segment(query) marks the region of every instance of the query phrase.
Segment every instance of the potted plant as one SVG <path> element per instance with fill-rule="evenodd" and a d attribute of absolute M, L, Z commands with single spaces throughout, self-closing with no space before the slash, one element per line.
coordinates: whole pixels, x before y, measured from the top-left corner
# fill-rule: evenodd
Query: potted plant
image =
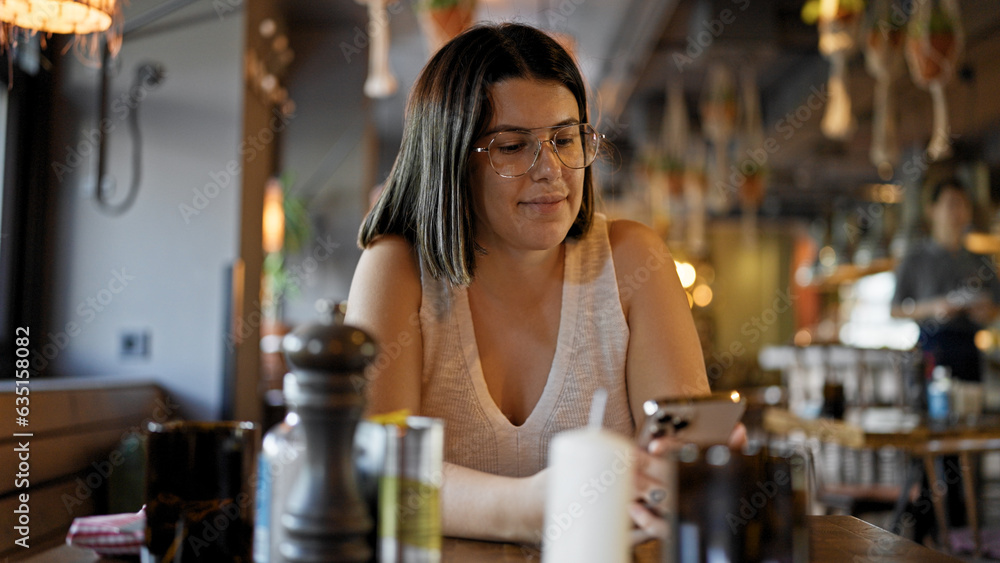
<path fill-rule="evenodd" d="M 906 46 L 914 75 L 925 83 L 947 79 L 957 55 L 956 21 L 952 14 L 948 13 L 940 3 L 934 3 L 927 16 L 914 18 L 910 22 Z"/>
<path fill-rule="evenodd" d="M 926 151 L 931 160 L 938 160 L 951 155 L 950 127 L 944 86 L 951 78 L 963 45 L 963 34 L 957 0 L 928 0 L 920 5 L 908 25 L 908 34 L 905 50 L 912 80 L 920 87 L 928 90 L 932 97 L 933 117 L 933 128 Z"/>
<path fill-rule="evenodd" d="M 865 8 L 865 0 L 836 0 L 836 7 L 832 19 L 843 22 L 850 22 L 856 20 L 863 12 Z M 814 25 L 818 23 L 821 19 L 825 19 L 825 15 L 822 8 L 823 0 L 807 0 L 803 5 L 800 15 L 802 20 L 807 24 Z"/>
<path fill-rule="evenodd" d="M 874 0 L 868 25 L 864 47 L 865 66 L 868 72 L 875 80 L 872 114 L 872 139 L 869 155 L 872 164 L 880 168 L 880 174 L 886 176 L 898 159 L 899 152 L 896 139 L 897 126 L 893 104 L 892 88 L 894 83 L 905 71 L 902 53 L 904 36 L 903 23 L 892 15 L 890 0 Z"/>
<path fill-rule="evenodd" d="M 668 155 L 664 155 L 659 159 L 658 168 L 664 175 L 667 189 L 671 196 L 678 196 L 682 194 L 684 188 L 685 166 L 683 161 Z"/>
<path fill-rule="evenodd" d="M 418 18 L 431 54 L 435 53 L 439 48 L 473 24 L 473 17 L 478 0 L 422 0 L 416 4 L 418 14 Z"/>

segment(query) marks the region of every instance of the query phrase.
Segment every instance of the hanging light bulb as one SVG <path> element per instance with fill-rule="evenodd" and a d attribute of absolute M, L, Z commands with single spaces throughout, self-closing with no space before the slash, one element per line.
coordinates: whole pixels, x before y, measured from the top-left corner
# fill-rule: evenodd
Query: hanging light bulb
<path fill-rule="evenodd" d="M 78 54 L 82 51 L 84 60 L 96 62 L 99 42 L 89 34 L 106 33 L 109 51 L 114 54 L 119 51 L 121 40 L 121 4 L 116 0 L 4 0 L 0 5 L 0 22 L 3 22 L 0 38 L 4 48 L 10 48 L 16 45 L 18 38 L 23 35 L 30 36 L 37 33 L 56 34 L 73 34 L 78 36 L 75 42 Z"/>
<path fill-rule="evenodd" d="M 117 0 L 7 0 L 0 5 L 0 20 L 22 28 L 41 32 L 67 34 L 85 34 L 109 30 L 117 11 Z"/>

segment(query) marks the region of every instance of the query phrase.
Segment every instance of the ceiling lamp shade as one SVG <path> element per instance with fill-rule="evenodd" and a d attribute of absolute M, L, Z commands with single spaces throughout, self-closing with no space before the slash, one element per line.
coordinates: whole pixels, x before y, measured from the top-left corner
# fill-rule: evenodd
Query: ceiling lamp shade
<path fill-rule="evenodd" d="M 65 34 L 73 36 L 69 44 L 80 61 L 89 66 L 100 66 L 103 44 L 111 56 L 116 56 L 121 47 L 122 29 L 121 0 L 0 0 L 0 51 L 16 49 L 19 43 L 40 33 L 43 46 L 46 37 L 52 34 Z"/>
<path fill-rule="evenodd" d="M 38 32 L 65 34 L 86 34 L 108 30 L 116 19 L 119 9 L 117 0 L 5 0 L 0 3 L 0 20 L 21 28 Z"/>

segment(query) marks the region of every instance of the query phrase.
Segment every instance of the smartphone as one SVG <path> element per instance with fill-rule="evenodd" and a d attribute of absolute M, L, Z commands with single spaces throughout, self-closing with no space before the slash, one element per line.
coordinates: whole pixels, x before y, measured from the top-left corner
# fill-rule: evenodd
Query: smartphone
<path fill-rule="evenodd" d="M 652 439 L 671 435 L 683 442 L 696 444 L 702 446 L 721 444 L 727 444 L 734 428 L 739 423 L 746 408 L 746 404 L 742 396 L 736 391 L 726 391 L 698 397 L 650 399 L 646 401 L 643 406 L 646 417 L 640 430 L 638 439 L 640 447 L 646 448 Z"/>

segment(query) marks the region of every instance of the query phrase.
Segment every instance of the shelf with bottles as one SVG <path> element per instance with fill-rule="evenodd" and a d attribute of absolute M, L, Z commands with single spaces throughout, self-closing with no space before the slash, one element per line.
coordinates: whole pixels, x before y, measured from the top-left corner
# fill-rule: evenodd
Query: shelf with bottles
<path fill-rule="evenodd" d="M 901 230 L 900 187 L 892 184 L 873 184 L 860 186 L 854 197 L 845 197 L 832 203 L 825 217 L 814 220 L 809 227 L 809 235 L 816 250 L 807 268 L 802 268 L 795 274 L 799 286 L 833 292 L 843 285 L 870 275 L 894 270 L 900 242 L 906 242 Z"/>
<path fill-rule="evenodd" d="M 894 270 L 896 265 L 896 259 L 889 257 L 875 258 L 866 264 L 856 264 L 852 263 L 840 264 L 828 270 L 824 270 L 813 278 L 807 286 L 823 290 L 832 291 L 839 289 L 842 284 L 854 282 L 866 276 Z"/>

